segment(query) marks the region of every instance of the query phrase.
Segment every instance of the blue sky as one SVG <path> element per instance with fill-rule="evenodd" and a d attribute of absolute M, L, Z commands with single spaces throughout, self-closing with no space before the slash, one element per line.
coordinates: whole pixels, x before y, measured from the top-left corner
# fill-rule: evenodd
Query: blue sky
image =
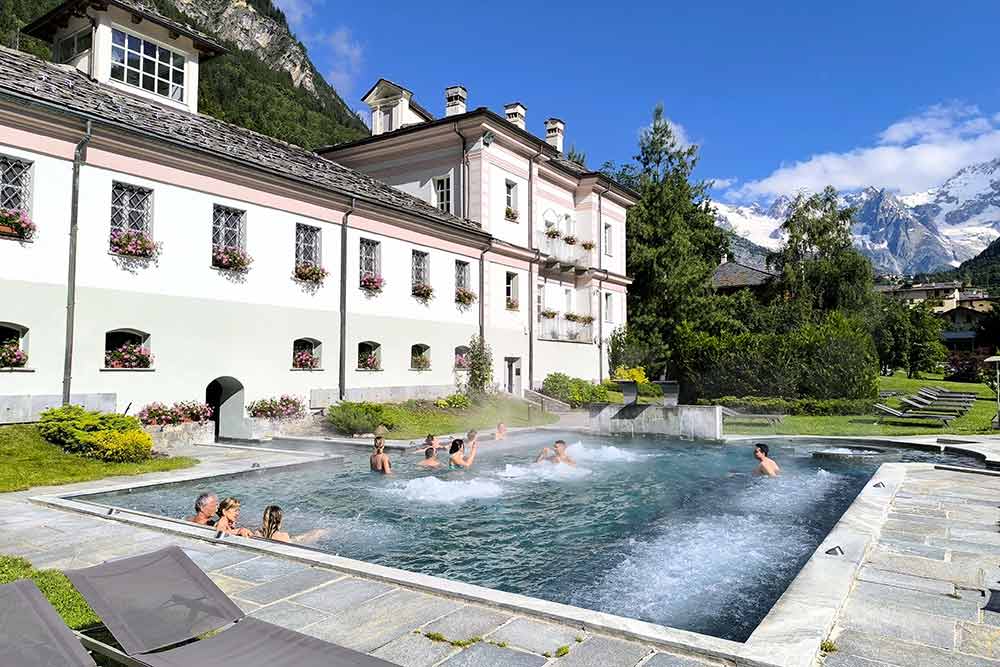
<path fill-rule="evenodd" d="M 501 110 L 504 103 L 517 100 L 526 104 L 529 130 L 542 135 L 544 118 L 556 115 L 567 122 L 566 141 L 586 152 L 589 166 L 633 156 L 639 132 L 659 101 L 684 138 L 701 146 L 700 176 L 720 181 L 715 197 L 734 201 L 762 199 L 830 183 L 844 190 L 870 184 L 910 193 L 936 185 L 966 164 L 1000 156 L 1000 83 L 996 28 L 1000 23 L 1000 2 L 972 1 L 879 0 L 866 2 L 633 2 L 629 3 L 547 2 L 543 4 L 347 2 L 339 0 L 277 0 L 319 68 L 353 108 L 362 108 L 359 98 L 381 75 L 407 86 L 432 113 L 442 114 L 444 87 L 459 82 L 469 88 L 469 105 Z"/>

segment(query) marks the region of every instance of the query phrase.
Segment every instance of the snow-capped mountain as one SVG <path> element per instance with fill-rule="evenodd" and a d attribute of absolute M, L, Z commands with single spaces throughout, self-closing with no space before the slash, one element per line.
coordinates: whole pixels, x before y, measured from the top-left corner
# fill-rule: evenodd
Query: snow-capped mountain
<path fill-rule="evenodd" d="M 962 169 L 940 186 L 924 192 L 900 196 L 889 191 L 870 188 L 843 195 L 843 202 L 855 208 L 855 222 L 852 228 L 855 246 L 871 259 L 878 273 L 909 274 L 952 268 L 977 254 L 1000 236 L 1000 158 Z M 765 210 L 759 203 L 740 207 L 716 202 L 718 225 L 757 244 L 773 250 L 783 242 L 780 226 L 787 214 L 791 201 L 782 195 Z"/>

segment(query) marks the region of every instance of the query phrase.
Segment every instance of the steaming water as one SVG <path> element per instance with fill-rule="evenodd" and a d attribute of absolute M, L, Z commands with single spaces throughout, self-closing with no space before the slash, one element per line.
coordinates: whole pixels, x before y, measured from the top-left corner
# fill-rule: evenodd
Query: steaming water
<path fill-rule="evenodd" d="M 206 488 L 243 501 L 243 525 L 256 526 L 264 506 L 273 502 L 285 509 L 286 529 L 294 534 L 318 527 L 330 531 L 314 545 L 333 553 L 742 641 L 751 633 L 879 465 L 877 461 L 812 459 L 811 453 L 830 448 L 801 442 L 773 446 L 772 453 L 784 471 L 779 479 L 756 479 L 747 474 L 756 466 L 749 446 L 724 446 L 657 439 L 631 439 L 567 436 L 568 452 L 578 466 L 532 464 L 541 446 L 551 444 L 555 434 L 515 436 L 505 443 L 483 443 L 472 471 L 429 471 L 415 466 L 423 454 L 390 454 L 396 475 L 387 479 L 368 472 L 367 452 L 322 445 L 347 457 L 346 464 L 322 463 L 288 471 L 268 471 L 216 481 L 175 485 L 92 497 L 95 501 L 177 517 L 188 515 L 195 497 Z M 976 466 L 973 460 L 906 451 L 902 460 L 941 460 Z"/>

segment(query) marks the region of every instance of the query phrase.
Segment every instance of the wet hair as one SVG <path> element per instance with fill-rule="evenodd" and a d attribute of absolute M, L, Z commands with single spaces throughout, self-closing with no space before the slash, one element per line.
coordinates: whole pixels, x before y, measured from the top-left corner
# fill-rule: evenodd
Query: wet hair
<path fill-rule="evenodd" d="M 564 446 L 566 445 L 566 442 L 564 440 L 560 439 L 558 440 L 556 440 L 554 444 L 556 445 L 560 445 L 560 444 Z"/>
<path fill-rule="evenodd" d="M 238 509 L 240 506 L 240 501 L 234 497 L 227 497 L 219 503 L 217 511 L 217 516 L 222 517 L 225 511 L 234 508 Z"/>
<path fill-rule="evenodd" d="M 454 454 L 458 452 L 464 447 L 464 442 L 461 438 L 452 440 L 450 445 L 449 454 Z"/>
<path fill-rule="evenodd" d="M 280 529 L 283 518 L 283 513 L 280 507 L 275 505 L 270 505 L 265 508 L 262 519 L 261 529 L 261 533 L 264 538 L 271 539 L 276 532 Z"/>
<path fill-rule="evenodd" d="M 195 502 L 194 508 L 196 514 L 201 514 L 202 510 L 209 505 L 212 500 L 216 499 L 216 494 L 209 492 L 205 492 L 198 496 Z"/>
<path fill-rule="evenodd" d="M 766 458 L 769 454 L 769 448 L 767 444 L 763 443 L 755 443 L 754 447 L 762 452 L 762 453 Z"/>
<path fill-rule="evenodd" d="M 434 457 L 435 451 L 433 447 L 427 447 L 425 450 L 424 454 L 426 459 L 430 459 Z"/>
<path fill-rule="evenodd" d="M 470 430 L 467 434 L 467 440 L 471 441 L 475 440 L 478 434 L 476 430 Z"/>
<path fill-rule="evenodd" d="M 425 445 L 430 446 L 432 445 L 435 436 L 432 434 L 428 434 L 425 439 Z"/>
<path fill-rule="evenodd" d="M 373 446 L 376 453 L 381 452 L 384 448 L 385 444 L 385 440 L 383 436 L 376 436 L 374 439 Z"/>

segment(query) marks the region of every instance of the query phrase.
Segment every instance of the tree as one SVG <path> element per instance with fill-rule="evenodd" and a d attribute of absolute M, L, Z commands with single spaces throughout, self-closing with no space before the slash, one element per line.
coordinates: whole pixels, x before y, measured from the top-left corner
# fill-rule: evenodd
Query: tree
<path fill-rule="evenodd" d="M 575 144 L 570 146 L 570 147 L 565 156 L 565 159 L 576 163 L 582 166 L 586 167 L 586 153 L 577 150 Z"/>
<path fill-rule="evenodd" d="M 492 385 L 493 373 L 493 361 L 491 348 L 481 336 L 472 336 L 469 345 L 469 350 L 467 357 L 469 365 L 468 370 L 468 378 L 466 390 L 470 396 L 475 397 L 485 395 Z"/>
<path fill-rule="evenodd" d="M 877 296 L 873 304 L 868 319 L 871 333 L 879 359 L 880 373 L 885 376 L 891 375 L 899 368 L 909 369 L 909 359 L 912 343 L 913 329 L 908 305 L 903 301 L 889 297 Z"/>
<path fill-rule="evenodd" d="M 853 218 L 853 209 L 840 207 L 836 190 L 828 186 L 823 192 L 810 196 L 799 195 L 794 201 L 786 219 L 781 226 L 787 237 L 785 244 L 778 250 L 769 254 L 768 263 L 778 274 L 777 286 L 787 299 L 803 299 L 815 309 L 823 313 L 839 309 L 854 311 L 862 309 L 870 303 L 873 293 L 873 272 L 870 262 L 853 247 L 850 230 Z"/>
<path fill-rule="evenodd" d="M 911 334 L 907 371 L 910 378 L 918 378 L 921 372 L 933 371 L 937 365 L 946 358 L 947 352 L 940 340 L 942 325 L 940 320 L 926 302 L 920 302 L 911 307 L 909 311 Z"/>
<path fill-rule="evenodd" d="M 979 322 L 977 326 L 976 341 L 978 346 L 989 347 L 992 352 L 995 352 L 1000 345 L 1000 309 L 995 302 L 992 307 Z"/>
<path fill-rule="evenodd" d="M 696 321 L 712 308 L 714 296 L 710 286 L 710 278 L 721 257 L 728 251 L 728 241 L 723 231 L 716 226 L 714 213 L 707 192 L 707 182 L 693 180 L 692 174 L 697 162 L 698 146 L 680 144 L 664 114 L 661 104 L 654 109 L 652 124 L 642 132 L 634 162 L 619 166 L 607 163 L 604 168 L 614 179 L 639 193 L 639 202 L 628 211 L 627 273 L 635 278 L 628 295 L 630 333 L 638 347 L 647 351 L 642 364 L 651 377 L 663 377 L 667 374 L 676 374 L 683 364 L 672 355 L 678 348 L 679 336 L 692 329 L 684 323 Z"/>

